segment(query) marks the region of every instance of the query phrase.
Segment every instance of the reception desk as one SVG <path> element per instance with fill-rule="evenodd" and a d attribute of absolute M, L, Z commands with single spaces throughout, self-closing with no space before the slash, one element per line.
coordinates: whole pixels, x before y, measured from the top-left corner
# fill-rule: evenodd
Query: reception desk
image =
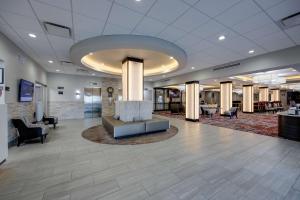
<path fill-rule="evenodd" d="M 278 133 L 279 137 L 281 137 L 292 140 L 300 141 L 300 115 L 288 115 L 288 113 L 286 112 L 279 112 L 278 115 Z"/>

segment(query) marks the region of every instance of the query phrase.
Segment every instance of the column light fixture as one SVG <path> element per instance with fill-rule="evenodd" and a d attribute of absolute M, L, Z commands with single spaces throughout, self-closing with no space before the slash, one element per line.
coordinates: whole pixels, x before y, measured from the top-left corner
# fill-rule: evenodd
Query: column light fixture
<path fill-rule="evenodd" d="M 186 101 L 186 120 L 188 121 L 192 121 L 194 122 L 199 121 L 199 89 L 200 89 L 199 85 L 199 81 L 191 81 L 185 83 L 185 89 L 186 95 L 185 93 Z"/>
<path fill-rule="evenodd" d="M 253 85 L 243 85 L 243 112 L 246 113 L 253 113 L 254 111 L 254 94 Z"/>
<path fill-rule="evenodd" d="M 223 115 L 225 111 L 229 111 L 232 106 L 232 81 L 226 81 L 224 82 L 220 82 L 220 101 L 221 99 L 220 108 L 220 114 Z"/>
<path fill-rule="evenodd" d="M 123 100 L 126 101 L 143 101 L 144 97 L 143 93 L 144 87 L 144 63 L 143 59 L 134 58 L 130 57 L 128 57 L 123 60 L 122 65 L 122 85 L 123 89 L 122 90 L 123 96 Z"/>

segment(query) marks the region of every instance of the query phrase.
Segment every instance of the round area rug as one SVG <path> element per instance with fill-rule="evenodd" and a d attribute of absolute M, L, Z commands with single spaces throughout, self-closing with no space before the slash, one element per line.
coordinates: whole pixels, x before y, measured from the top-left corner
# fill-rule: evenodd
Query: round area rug
<path fill-rule="evenodd" d="M 82 132 L 82 137 L 93 142 L 105 144 L 126 145 L 131 145 L 144 144 L 157 142 L 169 139 L 178 133 L 178 128 L 174 126 L 171 126 L 168 130 L 160 132 L 146 134 L 133 136 L 117 139 L 113 138 L 105 129 L 102 125 L 98 125 L 100 126 L 95 126 L 87 129 Z"/>

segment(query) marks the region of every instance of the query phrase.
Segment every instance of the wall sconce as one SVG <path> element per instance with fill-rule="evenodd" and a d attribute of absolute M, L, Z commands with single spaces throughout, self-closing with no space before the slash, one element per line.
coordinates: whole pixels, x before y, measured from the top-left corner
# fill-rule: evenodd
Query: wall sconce
<path fill-rule="evenodd" d="M 78 90 L 76 90 L 75 95 L 78 100 L 80 97 L 80 91 Z"/>

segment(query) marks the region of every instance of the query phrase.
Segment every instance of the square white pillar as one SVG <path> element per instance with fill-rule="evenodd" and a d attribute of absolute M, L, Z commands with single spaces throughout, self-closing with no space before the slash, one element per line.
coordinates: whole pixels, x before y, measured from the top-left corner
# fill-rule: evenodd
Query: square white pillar
<path fill-rule="evenodd" d="M 123 100 L 126 101 L 143 101 L 144 97 L 143 93 L 144 87 L 144 63 L 142 59 L 132 58 L 128 57 L 123 60 L 122 65 L 122 85 L 123 91 L 122 89 L 123 96 Z"/>
<path fill-rule="evenodd" d="M 232 106 L 232 83 L 231 81 L 227 81 L 225 82 L 221 82 L 220 85 L 220 114 L 223 115 L 225 111 L 229 111 Z"/>
<path fill-rule="evenodd" d="M 269 101 L 269 88 L 267 87 L 260 87 L 259 90 L 259 102 L 265 102 Z"/>
<path fill-rule="evenodd" d="M 186 96 L 185 94 L 186 102 L 186 120 L 191 121 L 198 121 L 199 119 L 199 81 L 192 81 L 190 82 L 186 82 L 185 88 Z"/>
<path fill-rule="evenodd" d="M 271 89 L 271 100 L 272 102 L 276 101 L 280 101 L 280 90 L 278 89 Z"/>
<path fill-rule="evenodd" d="M 254 104 L 253 106 L 254 100 L 254 96 L 253 85 L 243 85 L 243 112 L 249 113 L 253 113 L 254 111 Z"/>

